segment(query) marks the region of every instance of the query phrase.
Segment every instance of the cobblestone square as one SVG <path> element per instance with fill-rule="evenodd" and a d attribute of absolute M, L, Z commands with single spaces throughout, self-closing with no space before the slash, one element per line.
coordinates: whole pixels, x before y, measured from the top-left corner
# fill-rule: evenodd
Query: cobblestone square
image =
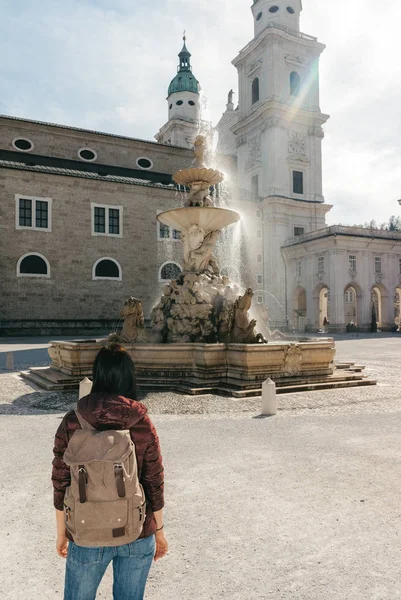
<path fill-rule="evenodd" d="M 401 597 L 399 579 L 401 568 L 400 524 L 401 491 L 400 406 L 400 337 L 381 334 L 376 336 L 340 337 L 337 341 L 337 358 L 366 365 L 368 376 L 378 379 L 378 386 L 278 396 L 279 411 L 276 417 L 260 419 L 260 399 L 236 400 L 225 397 L 182 397 L 175 394 L 150 394 L 144 399 L 159 432 L 166 470 L 166 527 L 171 547 L 169 556 L 152 568 L 146 599 L 242 600 L 277 599 L 327 600 L 332 599 L 392 599 Z M 55 529 L 50 478 L 53 436 L 63 413 L 77 401 L 74 393 L 42 392 L 20 379 L 17 373 L 7 373 L 0 361 L 1 543 L 0 583 L 2 600 L 54 600 L 62 597 L 64 563 L 55 555 Z M 107 573 L 97 597 L 107 599 L 111 598 L 111 572 Z M 0 353 L 10 349 L 4 339 Z"/>

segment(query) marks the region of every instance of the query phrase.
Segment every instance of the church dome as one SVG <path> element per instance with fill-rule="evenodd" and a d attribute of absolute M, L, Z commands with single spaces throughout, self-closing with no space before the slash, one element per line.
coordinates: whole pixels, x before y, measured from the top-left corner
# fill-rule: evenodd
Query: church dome
<path fill-rule="evenodd" d="M 200 84 L 193 74 L 190 61 L 191 55 L 187 48 L 185 43 L 186 39 L 184 35 L 184 44 L 182 49 L 178 56 L 180 60 L 177 74 L 171 82 L 168 89 L 168 96 L 177 92 L 187 92 L 200 93 Z"/>

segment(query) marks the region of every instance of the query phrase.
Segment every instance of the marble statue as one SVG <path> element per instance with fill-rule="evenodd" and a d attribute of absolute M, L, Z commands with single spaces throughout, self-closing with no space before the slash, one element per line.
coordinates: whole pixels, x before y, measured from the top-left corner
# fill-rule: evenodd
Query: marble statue
<path fill-rule="evenodd" d="M 232 104 L 233 103 L 233 99 L 234 91 L 231 89 L 228 94 L 228 104 Z"/>
<path fill-rule="evenodd" d="M 120 318 L 124 320 L 123 328 L 121 334 L 111 334 L 108 339 L 109 342 L 130 343 L 135 343 L 141 341 L 144 336 L 144 328 L 145 324 L 142 303 L 140 300 L 133 297 L 130 297 L 125 303 L 123 308 L 120 313 Z"/>
<path fill-rule="evenodd" d="M 235 343 L 246 343 L 250 344 L 255 343 L 267 343 L 267 341 L 262 335 L 255 332 L 255 328 L 257 323 L 255 319 L 250 320 L 249 313 L 251 307 L 254 294 L 252 289 L 248 288 L 245 292 L 244 295 L 237 299 L 234 306 L 234 322 L 231 339 Z"/>
<path fill-rule="evenodd" d="M 198 135 L 195 139 L 194 144 L 194 155 L 195 157 L 192 165 L 196 168 L 205 168 L 205 155 L 207 151 L 207 144 L 206 137 L 202 135 Z"/>
<path fill-rule="evenodd" d="M 188 230 L 182 232 L 182 240 L 184 244 L 184 270 L 189 271 L 200 272 L 210 270 L 215 274 L 219 274 L 219 270 L 216 259 L 213 255 L 213 251 L 220 232 L 216 231 L 210 233 L 206 235 L 203 229 L 194 223 Z"/>

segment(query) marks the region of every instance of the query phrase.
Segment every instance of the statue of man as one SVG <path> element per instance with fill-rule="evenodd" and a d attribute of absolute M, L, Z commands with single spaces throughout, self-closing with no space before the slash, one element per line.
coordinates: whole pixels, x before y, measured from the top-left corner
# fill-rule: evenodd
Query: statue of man
<path fill-rule="evenodd" d="M 231 89 L 228 94 L 228 103 L 231 104 L 233 103 L 233 99 L 234 91 Z"/>

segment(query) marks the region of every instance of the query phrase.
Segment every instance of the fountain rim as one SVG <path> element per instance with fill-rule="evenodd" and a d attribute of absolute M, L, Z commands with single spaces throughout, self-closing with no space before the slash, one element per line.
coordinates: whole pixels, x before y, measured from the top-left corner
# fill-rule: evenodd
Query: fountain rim
<path fill-rule="evenodd" d="M 169 223 L 167 223 L 161 218 L 165 215 L 173 213 L 193 212 L 199 215 L 207 211 L 210 215 L 212 211 L 220 214 L 224 214 L 231 217 L 228 222 L 222 226 L 215 228 L 208 226 L 206 233 L 224 228 L 234 224 L 241 220 L 241 214 L 237 211 L 230 209 L 220 207 L 216 207 L 181 207 L 161 212 L 156 217 L 157 221 L 168 226 L 173 226 Z M 188 227 L 179 223 L 175 223 L 174 228 L 178 231 L 184 230 Z M 191 224 L 199 224 L 199 219 L 195 218 Z"/>

